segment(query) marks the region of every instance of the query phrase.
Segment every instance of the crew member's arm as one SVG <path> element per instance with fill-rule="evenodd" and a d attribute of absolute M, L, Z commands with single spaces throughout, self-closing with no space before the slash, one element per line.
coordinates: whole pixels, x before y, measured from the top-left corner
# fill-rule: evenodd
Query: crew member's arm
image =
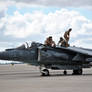
<path fill-rule="evenodd" d="M 52 41 L 52 47 L 56 47 L 56 45 L 54 41 Z"/>

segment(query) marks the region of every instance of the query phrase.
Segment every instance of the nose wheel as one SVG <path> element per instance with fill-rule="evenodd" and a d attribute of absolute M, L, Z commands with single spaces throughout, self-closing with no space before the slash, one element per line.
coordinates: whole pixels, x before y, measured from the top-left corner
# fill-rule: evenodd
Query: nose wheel
<path fill-rule="evenodd" d="M 49 70 L 43 65 L 42 64 L 39 68 L 40 70 L 41 76 L 49 76 Z"/>
<path fill-rule="evenodd" d="M 41 76 L 49 76 L 49 70 L 48 69 L 45 69 L 41 70 Z"/>

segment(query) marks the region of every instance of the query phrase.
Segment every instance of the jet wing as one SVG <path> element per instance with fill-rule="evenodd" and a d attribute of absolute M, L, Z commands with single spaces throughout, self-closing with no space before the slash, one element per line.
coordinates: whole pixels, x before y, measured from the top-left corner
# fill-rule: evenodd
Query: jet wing
<path fill-rule="evenodd" d="M 85 49 L 77 47 L 70 47 L 64 48 L 66 47 L 61 47 L 59 48 L 63 49 L 74 52 L 79 53 L 85 55 L 92 56 L 92 50 L 90 49 L 86 50 L 88 49 Z"/>
<path fill-rule="evenodd" d="M 91 50 L 87 50 L 82 48 L 74 47 L 68 47 L 69 50 L 75 51 L 81 54 L 83 54 L 87 55 L 92 56 L 92 51 Z"/>

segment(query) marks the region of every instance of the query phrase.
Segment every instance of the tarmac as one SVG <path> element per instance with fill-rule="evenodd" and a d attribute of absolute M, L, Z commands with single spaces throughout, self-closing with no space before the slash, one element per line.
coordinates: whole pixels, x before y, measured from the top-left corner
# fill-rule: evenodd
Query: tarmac
<path fill-rule="evenodd" d="M 38 67 L 33 66 L 25 64 L 17 64 L 13 66 L 11 65 L 0 65 L 0 92 L 92 92 L 92 68 L 86 69 L 83 70 L 83 75 L 72 75 L 72 71 L 69 71 L 68 69 L 68 73 L 67 75 L 63 75 L 63 71 L 54 71 L 50 70 L 50 76 L 46 77 L 44 77 L 40 76 L 40 73 Z"/>

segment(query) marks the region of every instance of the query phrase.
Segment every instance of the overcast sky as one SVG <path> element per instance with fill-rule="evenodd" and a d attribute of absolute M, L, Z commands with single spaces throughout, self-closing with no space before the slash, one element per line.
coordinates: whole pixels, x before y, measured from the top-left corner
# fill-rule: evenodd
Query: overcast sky
<path fill-rule="evenodd" d="M 10 48 L 18 46 L 28 41 L 28 42 L 35 41 L 44 43 L 44 41 L 50 34 L 50 36 L 52 35 L 53 36 L 53 40 L 57 43 L 60 37 L 63 36 L 64 32 L 70 28 L 72 28 L 73 29 L 70 35 L 70 37 L 71 37 L 69 42 L 71 46 L 75 45 L 75 46 L 88 48 L 92 48 L 92 0 L 0 0 L 0 50 L 2 50 L 6 48 Z"/>

